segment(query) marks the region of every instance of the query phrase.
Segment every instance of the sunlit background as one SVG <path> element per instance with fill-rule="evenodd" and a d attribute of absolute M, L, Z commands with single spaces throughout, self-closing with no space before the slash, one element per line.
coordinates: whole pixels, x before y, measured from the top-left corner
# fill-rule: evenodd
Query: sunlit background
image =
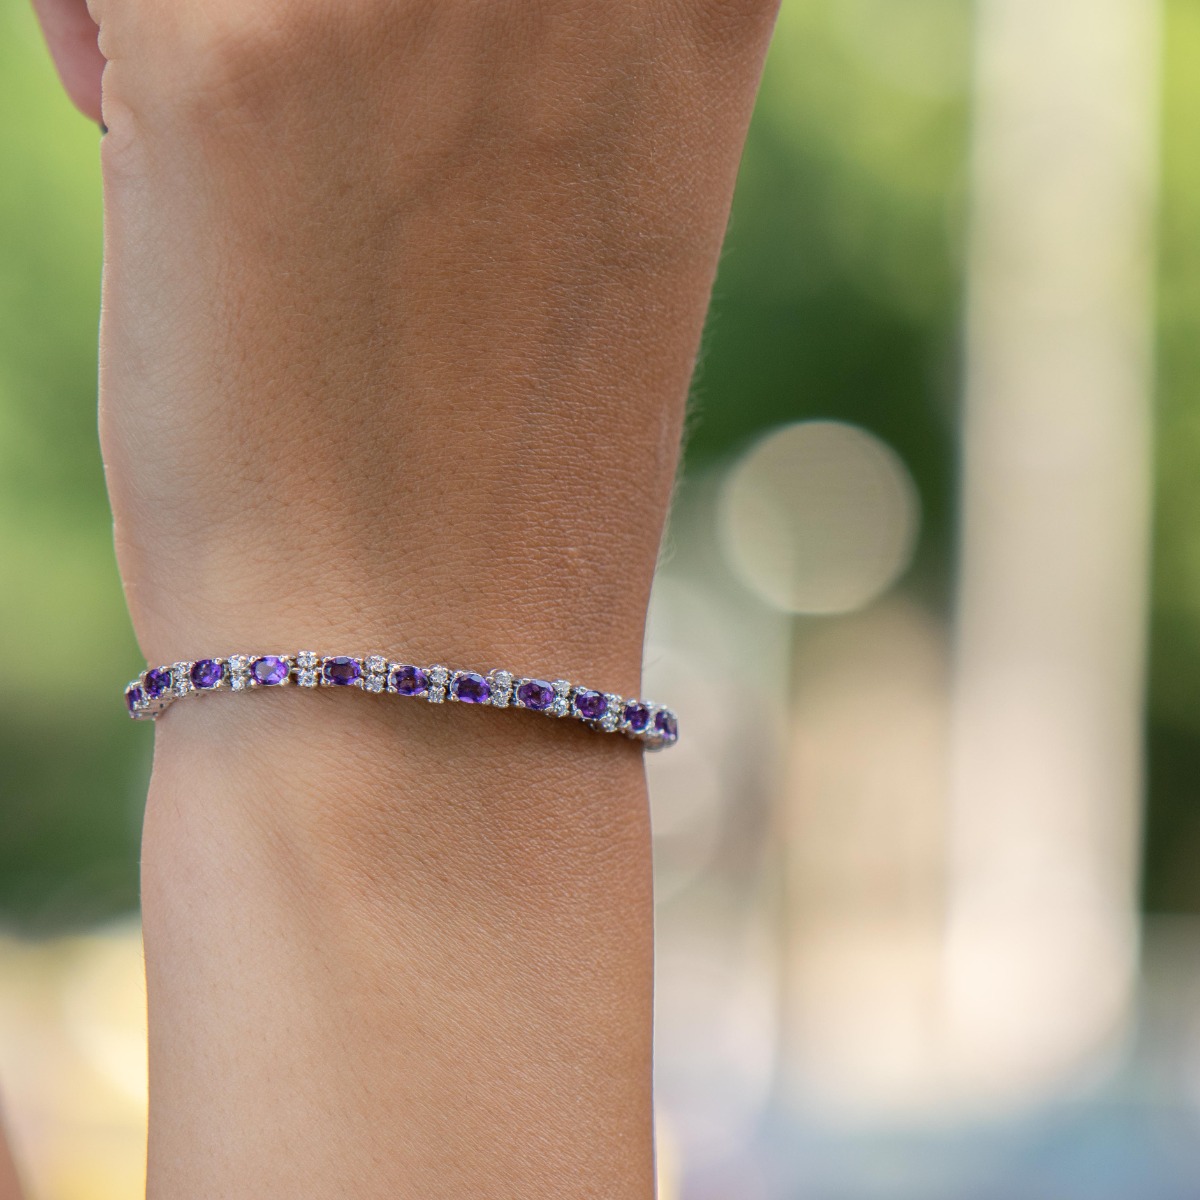
<path fill-rule="evenodd" d="M 686 735 L 671 755 L 651 759 L 658 884 L 657 1070 L 662 1200 L 1194 1200 L 1200 1193 L 1200 389 L 1200 0 L 785 0 L 743 169 L 695 393 L 685 470 L 656 585 L 647 656 L 648 693 L 677 698 Z M 142 1188 L 146 1091 L 136 851 L 151 737 L 125 719 L 118 688 L 138 660 L 119 590 L 93 423 L 100 216 L 95 131 L 69 109 L 23 5 L 0 9 L 0 498 L 0 1091 L 32 1200 L 131 1200 Z M 72 676 L 70 690 L 21 665 L 51 659 Z"/>

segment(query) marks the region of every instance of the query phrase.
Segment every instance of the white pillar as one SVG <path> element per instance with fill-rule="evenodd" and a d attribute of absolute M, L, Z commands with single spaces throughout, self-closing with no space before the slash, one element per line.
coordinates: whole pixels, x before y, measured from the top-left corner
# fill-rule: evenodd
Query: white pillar
<path fill-rule="evenodd" d="M 1152 0 L 979 0 L 969 250 L 963 519 L 951 728 L 951 838 L 945 990 L 953 1069 L 985 1090 L 1018 1092 L 1059 1078 L 1120 1030 L 1135 961 L 1144 639 L 1148 553 L 1152 303 L 1152 224 L 1155 205 L 1158 5 Z"/>

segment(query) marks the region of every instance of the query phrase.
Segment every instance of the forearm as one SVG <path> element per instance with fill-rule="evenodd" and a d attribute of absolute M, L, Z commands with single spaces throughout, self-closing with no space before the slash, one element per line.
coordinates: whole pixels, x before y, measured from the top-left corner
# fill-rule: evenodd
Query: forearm
<path fill-rule="evenodd" d="M 292 692 L 180 705 L 160 725 L 143 845 L 143 899 L 151 1025 L 150 1187 L 152 1196 L 562 1196 L 649 1197 L 653 1190 L 651 1094 L 652 932 L 649 825 L 639 749 L 631 743 L 525 715 Z M 684 397 L 708 279 L 690 285 L 680 336 L 647 344 L 640 306 L 657 300 L 619 297 L 620 279 L 559 283 L 519 277 L 517 251 L 499 253 L 489 230 L 466 258 L 436 255 L 437 228 L 412 236 L 431 263 L 392 263 L 370 287 L 384 311 L 364 315 L 359 297 L 334 297 L 322 314 L 296 314 L 285 333 L 242 330 L 248 344 L 272 345 L 272 354 L 198 372 L 194 402 L 223 410 L 213 423 L 235 428 L 248 397 L 287 395 L 288 426 L 255 420 L 255 434 L 222 444 L 220 470 L 257 481 L 254 520 L 232 504 L 228 520 L 197 529 L 172 570 L 178 604 L 138 614 L 151 662 L 270 646 L 360 652 L 577 679 L 627 695 L 638 694 L 645 603 L 676 459 Z M 287 305 L 286 283 L 248 247 L 236 253 L 256 294 L 230 307 L 269 315 Z M 163 564 L 134 540 L 122 544 L 125 576 L 134 583 Z M 475 288 L 414 296 L 410 281 L 476 276 Z M 187 521 L 172 511 L 169 479 L 154 508 L 175 529 Z"/>
<path fill-rule="evenodd" d="M 205 0 L 230 26 L 190 23 L 203 6 L 165 6 L 158 28 L 131 20 L 109 27 L 105 141 L 106 245 L 101 430 L 123 577 L 141 644 L 150 662 L 299 647 L 511 669 L 636 695 L 646 602 L 678 453 L 683 407 L 770 21 L 770 0 L 581 4 L 355 4 L 290 3 L 321 26 L 318 40 L 285 23 L 256 28 L 240 6 Z M 639 748 L 626 740 L 521 714 L 287 689 L 179 704 L 160 720 L 142 850 L 151 1051 L 151 1196 L 649 1197 L 652 1193 L 650 1094 L 651 956 L 650 844 Z M 174 61 L 183 78 L 156 79 Z"/>
<path fill-rule="evenodd" d="M 648 827 L 639 755 L 633 744 L 523 715 L 291 690 L 277 694 L 217 698 L 174 711 L 161 725 L 144 838 L 143 905 L 151 1022 L 151 1196 L 651 1196 L 650 1094 L 651 910 Z"/>

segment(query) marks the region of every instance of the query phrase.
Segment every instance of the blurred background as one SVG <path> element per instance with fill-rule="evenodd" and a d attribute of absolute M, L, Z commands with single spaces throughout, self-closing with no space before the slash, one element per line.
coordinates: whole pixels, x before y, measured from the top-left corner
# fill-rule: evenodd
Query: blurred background
<path fill-rule="evenodd" d="M 651 762 L 658 882 L 659 963 L 657 1057 L 662 1200 L 1193 1199 L 1200 1194 L 1200 231 L 1200 1 L 1177 0 L 786 0 L 745 158 L 697 382 L 682 482 L 656 584 L 647 656 L 648 693 L 677 698 L 686 735 L 676 752 Z M 141 1195 L 146 1095 L 136 853 L 152 736 L 126 719 L 119 690 L 139 662 L 120 594 L 95 433 L 95 347 L 101 239 L 96 132 L 67 106 L 24 4 L 0 15 L 0 392 L 0 722 L 0 1091 L 33 1200 L 106 1200 Z M 49 657 L 74 676 L 69 700 L 19 663 Z"/>

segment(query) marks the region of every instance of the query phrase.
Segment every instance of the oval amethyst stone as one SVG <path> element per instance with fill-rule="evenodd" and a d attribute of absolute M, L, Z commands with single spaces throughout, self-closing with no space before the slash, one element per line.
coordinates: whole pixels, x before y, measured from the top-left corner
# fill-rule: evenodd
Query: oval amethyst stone
<path fill-rule="evenodd" d="M 323 662 L 323 676 L 326 683 L 342 686 L 354 685 L 361 678 L 361 666 L 357 659 L 346 657 L 339 657 L 326 658 Z"/>
<path fill-rule="evenodd" d="M 483 704 L 487 702 L 490 696 L 490 686 L 487 680 L 480 675 L 472 672 L 461 672 L 454 676 L 451 686 L 451 692 L 455 699 L 461 702 L 471 704 Z"/>
<path fill-rule="evenodd" d="M 158 699 L 170 688 L 172 680 L 171 670 L 167 668 L 154 668 L 147 672 L 145 679 L 145 695 L 151 699 Z"/>
<path fill-rule="evenodd" d="M 400 695 L 409 696 L 421 696 L 427 694 L 429 684 L 428 677 L 425 671 L 415 665 L 403 664 L 395 667 L 391 670 L 389 678 L 389 689 Z"/>
<path fill-rule="evenodd" d="M 127 706 L 130 713 L 134 713 L 145 695 L 141 686 L 135 686 L 127 689 L 125 695 Z"/>
<path fill-rule="evenodd" d="M 252 676 L 256 683 L 263 686 L 274 686 L 284 684 L 289 674 L 289 665 L 286 659 L 278 656 L 263 656 L 253 660 L 250 667 Z"/>
<path fill-rule="evenodd" d="M 206 690 L 216 687 L 220 682 L 224 673 L 223 664 L 211 659 L 204 659 L 194 662 L 191 668 L 190 675 L 193 686 L 199 690 Z"/>
<path fill-rule="evenodd" d="M 654 725 L 655 730 L 665 741 L 672 742 L 676 740 L 678 735 L 677 721 L 674 715 L 664 709 L 655 714 Z"/>
<path fill-rule="evenodd" d="M 631 732 L 640 733 L 645 731 L 649 723 L 650 711 L 648 706 L 639 702 L 634 702 L 625 705 L 623 715 L 625 723 Z"/>
<path fill-rule="evenodd" d="M 544 711 L 554 703 L 555 695 L 553 688 L 548 682 L 540 680 L 527 680 L 520 684 L 517 690 L 517 697 L 520 704 L 524 707 L 538 711 Z"/>
<path fill-rule="evenodd" d="M 587 689 L 576 689 L 574 696 L 574 706 L 577 713 L 586 720 L 596 720 L 603 717 L 608 707 L 608 700 L 604 694 Z"/>

